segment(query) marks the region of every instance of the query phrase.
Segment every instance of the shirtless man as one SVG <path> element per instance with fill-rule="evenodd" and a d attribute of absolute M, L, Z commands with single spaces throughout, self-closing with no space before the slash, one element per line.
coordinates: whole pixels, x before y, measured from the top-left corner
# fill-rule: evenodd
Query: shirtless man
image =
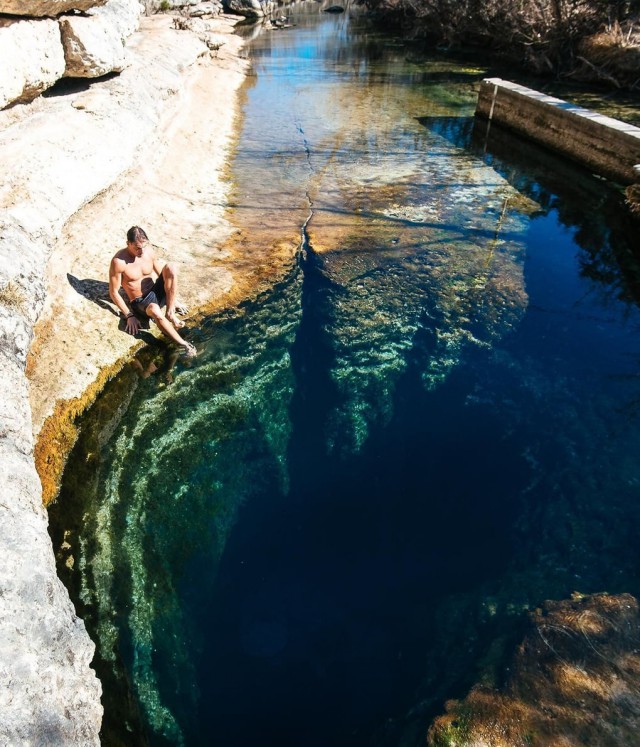
<path fill-rule="evenodd" d="M 194 346 L 182 338 L 178 331 L 184 324 L 176 315 L 176 303 L 177 279 L 175 267 L 170 263 L 163 264 L 156 256 L 144 230 L 134 225 L 127 233 L 127 247 L 119 251 L 112 259 L 109 271 L 109 290 L 111 299 L 126 319 L 126 332 L 134 336 L 140 330 L 140 322 L 136 315 L 146 315 L 155 321 L 160 330 L 168 337 L 182 347 L 187 357 L 195 357 L 197 352 Z M 133 311 L 129 311 L 119 291 L 123 287 Z M 166 314 L 161 310 L 166 300 Z M 157 278 L 154 282 L 154 274 Z"/>

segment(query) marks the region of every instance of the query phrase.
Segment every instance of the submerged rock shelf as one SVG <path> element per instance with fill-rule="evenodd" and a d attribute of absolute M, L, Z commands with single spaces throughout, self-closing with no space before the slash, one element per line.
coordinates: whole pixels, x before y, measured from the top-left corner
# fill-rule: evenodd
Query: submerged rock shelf
<path fill-rule="evenodd" d="M 453 745 L 490 745 L 494 747 L 513 747 L 517 745 L 579 745 L 596 744 L 600 746 L 632 745 L 636 742 L 639 728 L 640 696 L 638 692 L 640 621 L 637 599 L 627 593 L 616 596 L 574 594 L 572 599 L 558 602 L 548 601 L 530 614 L 529 629 L 503 674 L 504 685 L 478 683 L 464 700 L 448 702 L 446 715 L 437 718 L 429 731 L 428 744 L 437 747 Z"/>

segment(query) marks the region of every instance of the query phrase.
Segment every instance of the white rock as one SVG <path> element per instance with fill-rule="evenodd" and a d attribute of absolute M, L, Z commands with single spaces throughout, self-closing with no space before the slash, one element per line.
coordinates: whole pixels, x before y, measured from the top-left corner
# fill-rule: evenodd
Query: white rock
<path fill-rule="evenodd" d="M 0 745 L 98 745 L 102 711 L 100 703 L 101 685 L 89 667 L 95 650 L 82 622 L 77 617 L 66 591 L 57 577 L 52 546 L 47 534 L 47 517 L 41 501 L 41 488 L 32 457 L 33 441 L 24 363 L 32 335 L 32 324 L 44 300 L 43 266 L 48 249 L 45 241 L 27 233 L 22 226 L 9 220 L 0 225 L 0 431 L 0 483 L 3 487 L 0 503 L 0 544 L 2 551 L 0 576 Z M 14 292 L 8 298 L 7 283 L 11 283 Z"/>
<path fill-rule="evenodd" d="M 124 42 L 137 28 L 143 7 L 137 0 L 108 0 L 105 6 L 93 9 L 87 16 L 62 16 L 59 20 L 66 63 L 64 77 L 99 77 L 108 73 L 122 71 L 126 65 Z"/>
<path fill-rule="evenodd" d="M 203 35 L 203 40 L 209 49 L 213 51 L 216 51 L 222 47 L 225 43 L 225 39 L 217 34 L 207 33 Z"/>
<path fill-rule="evenodd" d="M 223 5 L 225 9 L 232 13 L 243 16 L 250 17 L 261 17 L 267 14 L 276 7 L 275 3 L 268 0 L 264 2 L 260 2 L 260 0 L 223 0 Z"/>
<path fill-rule="evenodd" d="M 194 17 L 198 17 L 218 15 L 221 11 L 221 4 L 215 4 L 211 2 L 202 2 L 197 5 L 188 11 L 189 16 Z"/>
<path fill-rule="evenodd" d="M 98 17 L 111 22 L 118 31 L 123 42 L 139 28 L 141 15 L 144 13 L 144 5 L 138 0 L 108 0 L 104 6 L 94 8 L 88 14 L 93 17 Z"/>
<path fill-rule="evenodd" d="M 105 4 L 106 0 L 0 0 L 0 14 L 6 14 L 23 16 L 42 17 L 55 17 L 71 10 L 76 10 L 85 11 L 97 6 Z"/>
<path fill-rule="evenodd" d="M 83 77 L 90 78 L 99 77 L 111 72 L 119 72 L 124 69 L 126 62 L 125 50 L 117 30 L 103 20 L 89 17 L 61 17 L 60 22 L 66 65 L 64 77 Z"/>
<path fill-rule="evenodd" d="M 65 63 L 58 25 L 55 20 L 44 19 L 40 20 L 0 21 L 0 109 L 15 101 L 29 101 L 55 83 L 64 73 Z"/>

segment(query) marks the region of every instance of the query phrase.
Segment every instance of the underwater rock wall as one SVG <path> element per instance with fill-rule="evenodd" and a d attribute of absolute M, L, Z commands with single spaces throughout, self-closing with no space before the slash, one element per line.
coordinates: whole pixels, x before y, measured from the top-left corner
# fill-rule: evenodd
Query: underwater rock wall
<path fill-rule="evenodd" d="M 215 339 L 201 344 L 195 369 L 157 350 L 149 365 L 153 374 L 141 380 L 135 365 L 127 366 L 88 414 L 63 480 L 60 505 L 66 507 L 63 521 L 58 520 L 58 506 L 53 507 L 52 536 L 62 578 L 73 594 L 98 646 L 96 665 L 105 689 L 104 739 L 124 742 L 142 731 L 136 722 L 143 721 L 149 734 L 174 745 L 195 744 L 198 725 L 193 716 L 201 705 L 195 675 L 204 644 L 197 620 L 210 599 L 224 547 L 242 505 L 261 495 L 265 483 L 285 492 L 288 484 L 287 455 L 291 430 L 289 410 L 295 384 L 290 351 L 301 318 L 300 297 L 301 274 L 295 267 L 273 295 L 255 303 L 249 323 L 243 314 L 203 322 L 199 333 L 207 337 L 215 326 Z M 196 567 L 199 592 L 192 598 L 183 591 Z M 160 660 L 171 661 L 171 667 L 158 666 Z"/>
<path fill-rule="evenodd" d="M 637 680 L 640 663 L 637 643 L 640 630 L 638 600 L 626 593 L 615 596 L 600 594 L 586 596 L 576 594 L 569 600 L 547 602 L 530 614 L 530 627 L 510 663 L 504 685 L 498 688 L 477 684 L 464 700 L 448 702 L 446 715 L 440 716 L 429 730 L 428 745 L 490 744 L 496 747 L 513 747 L 517 745 L 582 745 L 587 744 L 610 745 L 634 744 L 637 740 L 640 708 Z"/>

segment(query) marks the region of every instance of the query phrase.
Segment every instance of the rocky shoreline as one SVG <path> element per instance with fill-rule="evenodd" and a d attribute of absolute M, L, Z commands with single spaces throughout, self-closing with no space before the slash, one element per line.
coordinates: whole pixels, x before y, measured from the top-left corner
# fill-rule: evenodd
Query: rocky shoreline
<path fill-rule="evenodd" d="M 240 37 L 233 33 L 238 17 L 220 16 L 203 26 L 175 23 L 172 15 L 144 17 L 126 45 L 126 63 L 119 74 L 61 89 L 0 112 L 0 159 L 5 177 L 0 183 L 0 429 L 0 475 L 7 487 L 0 502 L 3 561 L 0 576 L 0 744 L 98 744 L 102 716 L 101 685 L 90 665 L 95 648 L 58 578 L 43 505 L 55 495 L 64 460 L 75 439 L 75 419 L 142 342 L 125 335 L 108 299 L 107 270 L 110 258 L 123 244 L 126 230 L 133 224 L 144 225 L 156 247 L 179 266 L 183 301 L 193 309 L 213 309 L 235 303 L 255 288 L 256 256 L 238 239 L 226 216 L 229 186 L 224 176 L 233 141 L 240 87 L 248 71 Z M 564 700 L 580 703 L 581 691 L 606 680 L 592 704 L 595 713 L 621 717 L 636 730 L 635 673 L 639 668 L 635 647 L 639 611 L 635 598 L 598 596 L 548 604 L 532 617 L 533 630 L 521 647 L 512 671 L 537 674 L 542 662 L 554 684 L 569 676 L 575 687 L 552 692 L 556 700 L 537 711 L 522 704 L 541 701 L 536 685 L 508 676 L 505 683 L 479 683 L 466 700 L 447 703 L 447 714 L 437 719 L 429 732 L 430 744 L 460 744 L 494 740 L 495 744 L 558 744 L 572 734 L 593 734 L 594 723 L 581 720 L 580 708 L 565 714 Z M 539 635 L 552 623 L 579 642 L 559 660 Z M 602 744 L 624 744 L 628 733 L 606 716 Z M 294 239 L 283 242 L 282 259 L 295 250 Z M 614 660 L 610 668 L 597 667 L 603 654 Z M 586 678 L 584 661 L 593 649 Z M 627 705 L 620 716 L 620 692 Z"/>
<path fill-rule="evenodd" d="M 224 218 L 227 188 L 223 171 L 233 136 L 239 90 L 248 64 L 238 55 L 243 42 L 232 32 L 238 18 L 223 15 L 210 22 L 208 37 L 188 29 L 176 29 L 171 16 L 159 15 L 145 18 L 126 44 L 127 65 L 120 74 L 77 86 L 0 111 L 0 157 L 5 178 L 0 186 L 0 332 L 2 343 L 0 473 L 7 487 L 0 503 L 3 562 L 0 572 L 0 744 L 98 744 L 102 713 L 100 684 L 90 666 L 94 647 L 57 576 L 34 452 L 38 440 L 45 497 L 52 497 L 70 432 L 63 427 L 88 405 L 108 378 L 140 343 L 122 332 L 109 304 L 106 275 L 110 258 L 123 244 L 125 232 L 132 223 L 146 226 L 155 244 L 164 247 L 181 269 L 183 300 L 193 308 L 217 298 L 221 304 L 234 298 L 234 280 L 221 247 L 231 230 Z"/>

